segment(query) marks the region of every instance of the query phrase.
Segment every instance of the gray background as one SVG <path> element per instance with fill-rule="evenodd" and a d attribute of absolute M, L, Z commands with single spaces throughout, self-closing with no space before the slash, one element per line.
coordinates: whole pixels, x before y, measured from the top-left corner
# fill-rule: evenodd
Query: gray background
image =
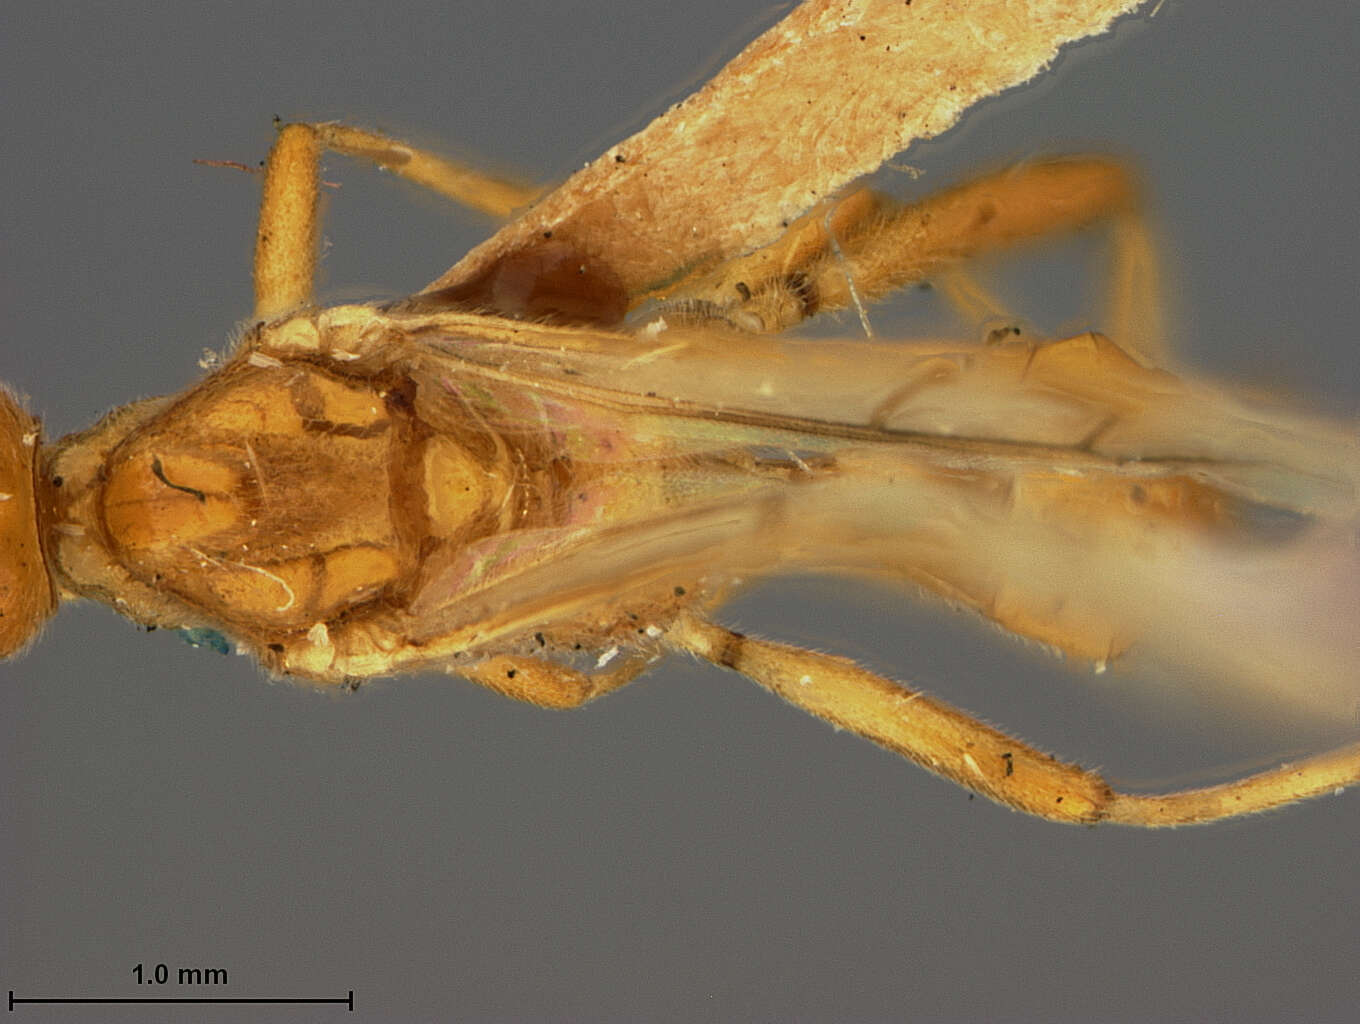
<path fill-rule="evenodd" d="M 738 678 L 676 659 L 622 694 L 576 715 L 536 711 L 440 676 L 382 683 L 341 699 L 266 681 L 248 661 L 191 649 L 167 634 L 142 635 L 100 607 L 68 607 L 25 659 L 0 666 L 3 743 L 0 989 L 23 995 L 136 995 L 134 964 L 227 968 L 227 995 L 357 995 L 356 1020 L 517 1019 L 1352 1019 L 1358 995 L 1360 798 L 1352 794 L 1247 822 L 1166 834 L 1058 828 L 993 807 L 788 708 Z M 244 175 L 193 166 L 194 156 L 258 161 L 271 139 L 270 118 L 345 118 L 552 181 L 685 92 L 779 13 L 766 5 L 519 3 L 68 5 L 22 1 L 0 14 L 0 325 L 0 375 L 29 395 L 55 437 L 120 402 L 184 387 L 250 305 L 248 273 L 256 184 Z M 1350 4 L 1168 2 L 1156 18 L 1075 53 L 1039 85 L 985 107 L 960 130 L 904 158 L 928 173 L 910 192 L 1025 154 L 1097 146 L 1137 157 L 1169 239 L 1182 352 L 1192 365 L 1294 393 L 1302 403 L 1352 417 L 1357 412 L 1355 122 L 1360 19 Z M 856 587 L 788 580 L 760 588 L 728 609 L 726 622 L 847 653 L 944 694 L 1035 741 L 1134 783 L 1186 783 L 1195 772 L 1343 739 L 1345 732 L 1243 723 L 1221 704 L 1141 700 L 1142 680 L 1129 671 L 1092 679 L 969 622 Z M 333 158 L 326 298 L 396 295 L 428 280 L 489 230 L 487 222 Z M 1091 312 L 1098 275 L 1031 262 L 1010 287 L 1050 286 L 1016 305 L 1055 329 Z M 193 1020 L 336 1020 L 340 1009 L 205 1010 Z M 178 1012 L 21 1008 L 32 1019 L 186 1019 Z"/>

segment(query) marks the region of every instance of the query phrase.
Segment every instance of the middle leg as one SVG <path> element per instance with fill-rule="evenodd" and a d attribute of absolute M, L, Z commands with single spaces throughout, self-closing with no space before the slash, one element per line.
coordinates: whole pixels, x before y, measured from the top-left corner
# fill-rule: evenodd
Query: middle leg
<path fill-rule="evenodd" d="M 976 255 L 1047 235 L 1079 229 L 1099 220 L 1137 218 L 1137 190 L 1127 171 L 1116 161 L 1100 158 L 1068 158 L 1024 163 L 906 206 L 865 189 L 815 208 L 794 223 L 777 242 L 649 298 L 730 321 L 738 327 L 758 333 L 778 332 L 819 312 L 842 309 L 912 283 L 953 273 Z"/>

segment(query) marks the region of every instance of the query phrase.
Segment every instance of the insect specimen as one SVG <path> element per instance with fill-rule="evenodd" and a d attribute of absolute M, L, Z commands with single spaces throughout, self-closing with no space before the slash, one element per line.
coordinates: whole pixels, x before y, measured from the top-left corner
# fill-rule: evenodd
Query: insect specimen
<path fill-rule="evenodd" d="M 806 3 L 750 47 L 708 86 L 532 206 L 421 292 L 388 305 L 311 308 L 318 155 L 323 146 L 373 160 L 457 198 L 507 213 L 533 197 L 374 134 L 326 124 L 285 126 L 267 168 L 256 261 L 257 318 L 229 362 L 183 396 L 137 403 L 45 449 L 34 420 L 8 399 L 0 413 L 0 530 L 6 551 L 0 583 L 0 652 L 19 650 L 63 596 L 100 598 L 140 623 L 228 636 L 274 672 L 338 685 L 399 671 L 442 668 L 542 706 L 573 707 L 622 686 L 667 651 L 687 651 L 742 672 L 801 706 L 1008 805 L 1060 821 L 1174 824 L 1214 820 L 1333 790 L 1360 776 L 1356 746 L 1219 787 L 1152 797 L 1114 793 L 1097 775 L 1055 760 L 942 703 L 833 657 L 739 635 L 708 618 L 742 580 L 779 571 L 826 571 L 910 582 L 1070 655 L 1104 663 L 1135 646 L 1244 678 L 1289 669 L 1341 690 L 1355 681 L 1353 647 L 1286 636 L 1267 607 L 1233 608 L 1207 647 L 1194 627 L 1223 600 L 1213 581 L 1322 572 L 1316 595 L 1344 612 L 1360 461 L 1352 430 L 1254 406 L 1158 370 L 1159 341 L 1128 311 L 1148 257 L 1137 233 L 1133 191 L 1120 167 L 1096 158 L 1033 162 L 909 207 L 841 187 L 916 138 L 939 133 L 974 101 L 1034 75 L 1062 42 L 1099 31 L 1132 2 L 951 6 L 873 1 Z M 1127 224 L 1121 264 L 1129 281 L 1110 332 L 1040 342 L 1000 330 L 982 344 L 799 343 L 766 337 L 824 309 L 855 308 L 893 287 L 935 276 L 950 280 L 971 253 L 1104 218 Z"/>

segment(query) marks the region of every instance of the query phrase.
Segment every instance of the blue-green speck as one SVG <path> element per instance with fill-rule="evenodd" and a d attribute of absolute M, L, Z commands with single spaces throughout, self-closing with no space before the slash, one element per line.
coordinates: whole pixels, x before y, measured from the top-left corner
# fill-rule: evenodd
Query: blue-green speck
<path fill-rule="evenodd" d="M 176 631 L 178 636 L 191 646 L 198 648 L 208 648 L 222 655 L 230 654 L 230 646 L 225 636 L 221 633 L 215 630 L 207 628 L 184 628 Z"/>

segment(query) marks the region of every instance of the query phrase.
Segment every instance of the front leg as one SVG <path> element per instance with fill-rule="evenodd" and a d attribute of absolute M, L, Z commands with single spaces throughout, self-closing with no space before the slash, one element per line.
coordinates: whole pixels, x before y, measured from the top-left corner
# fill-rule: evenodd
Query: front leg
<path fill-rule="evenodd" d="M 255 319 L 267 320 L 312 302 L 318 234 L 319 159 L 324 149 L 369 161 L 465 205 L 502 218 L 533 200 L 542 190 L 495 177 L 375 133 L 333 123 L 317 124 L 297 123 L 282 125 L 266 166 L 255 256 Z"/>
<path fill-rule="evenodd" d="M 309 125 L 294 124 L 282 126 L 266 165 L 254 261 L 255 319 L 266 320 L 311 303 L 317 255 L 319 166 L 321 144 Z"/>

